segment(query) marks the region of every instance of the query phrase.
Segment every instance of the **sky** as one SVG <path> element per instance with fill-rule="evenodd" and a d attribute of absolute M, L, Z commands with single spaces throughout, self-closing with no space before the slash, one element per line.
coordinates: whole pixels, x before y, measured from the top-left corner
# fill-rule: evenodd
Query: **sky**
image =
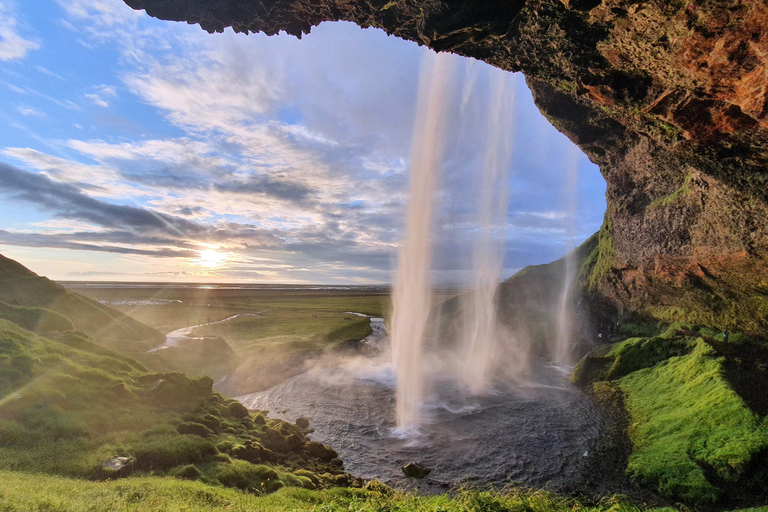
<path fill-rule="evenodd" d="M 34 271 L 56 280 L 372 284 L 391 282 L 399 244 L 404 234 L 413 135 L 422 65 L 432 51 L 373 29 L 362 29 L 350 23 L 324 23 L 300 40 L 285 34 L 208 34 L 197 26 L 157 20 L 126 6 L 122 0 L 0 0 L 0 209 L 0 254 L 17 260 Z M 461 284 L 471 272 L 468 254 L 478 232 L 478 198 L 493 114 L 493 84 L 504 83 L 503 92 L 515 101 L 508 110 L 512 155 L 504 188 L 509 202 L 504 225 L 498 229 L 504 255 L 502 278 L 525 266 L 555 260 L 599 229 L 605 209 L 605 183 L 596 166 L 538 113 L 522 76 L 506 73 L 474 60 L 451 55 L 453 71 L 446 109 L 441 171 L 433 233 L 435 251 L 434 280 Z"/>

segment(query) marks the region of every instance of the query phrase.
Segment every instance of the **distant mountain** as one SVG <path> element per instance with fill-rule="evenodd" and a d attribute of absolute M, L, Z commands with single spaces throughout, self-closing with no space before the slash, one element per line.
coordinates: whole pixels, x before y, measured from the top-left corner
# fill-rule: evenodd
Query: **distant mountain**
<path fill-rule="evenodd" d="M 0 309 L 0 318 L 5 318 L 9 315 L 22 316 L 29 322 L 38 317 L 49 325 L 52 314 L 45 314 L 45 310 L 51 311 L 70 320 L 75 329 L 83 332 L 107 346 L 127 352 L 143 352 L 164 342 L 166 337 L 160 332 L 137 321 L 118 311 L 93 300 L 68 290 L 54 282 L 31 271 L 16 261 L 0 255 L 0 303 L 5 303 Z M 59 319 L 58 325 L 67 324 Z M 6 318 L 17 323 L 13 318 Z M 29 328 L 34 326 L 24 325 Z"/>

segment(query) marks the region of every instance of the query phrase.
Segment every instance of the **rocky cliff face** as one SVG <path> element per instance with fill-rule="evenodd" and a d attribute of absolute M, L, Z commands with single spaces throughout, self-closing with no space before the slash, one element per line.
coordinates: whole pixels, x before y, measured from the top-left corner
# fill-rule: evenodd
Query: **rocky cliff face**
<path fill-rule="evenodd" d="M 581 281 L 597 300 L 620 311 L 630 311 L 665 320 L 691 321 L 764 335 L 768 322 L 768 36 L 768 5 L 748 0 L 261 0 L 125 0 L 129 5 L 159 18 L 197 23 L 207 31 L 220 31 L 229 25 L 238 32 L 261 31 L 272 35 L 282 30 L 299 37 L 323 21 L 348 20 L 365 27 L 379 27 L 392 34 L 439 50 L 474 57 L 506 70 L 524 72 L 540 110 L 599 165 L 608 185 L 608 209 L 597 247 L 585 265 Z"/>

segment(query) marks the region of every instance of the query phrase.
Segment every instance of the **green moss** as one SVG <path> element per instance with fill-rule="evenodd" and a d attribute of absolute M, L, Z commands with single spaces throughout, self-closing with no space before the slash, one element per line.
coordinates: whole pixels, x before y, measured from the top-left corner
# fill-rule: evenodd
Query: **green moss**
<path fill-rule="evenodd" d="M 599 289 L 603 281 L 615 266 L 616 257 L 611 236 L 611 220 L 608 211 L 606 211 L 603 224 L 597 234 L 597 243 L 592 251 L 582 265 L 581 270 L 581 280 L 585 281 L 589 289 L 593 291 Z"/>
<path fill-rule="evenodd" d="M 724 378 L 726 359 L 719 356 L 703 336 L 715 343 L 711 336 L 717 333 L 708 329 L 676 322 L 657 336 L 631 338 L 613 345 L 597 347 L 575 367 L 572 379 L 583 387 L 590 386 L 594 396 L 617 407 L 625 406 L 630 418 L 628 433 L 633 446 L 627 470 L 636 481 L 655 488 L 666 497 L 694 503 L 715 502 L 724 494 L 731 495 L 747 488 L 760 486 L 759 481 L 767 476 L 752 466 L 768 452 L 768 419 L 754 414 Z M 752 343 L 736 335 L 742 344 Z"/>
<path fill-rule="evenodd" d="M 607 357 L 613 359 L 604 376 L 604 380 L 614 380 L 641 369 L 651 367 L 662 361 L 688 352 L 690 348 L 690 341 L 683 339 L 665 338 L 661 336 L 650 338 L 631 338 L 613 346 Z"/>
<path fill-rule="evenodd" d="M 715 501 L 722 491 L 707 479 L 708 472 L 715 476 L 714 481 L 734 484 L 751 475 L 744 474 L 752 457 L 768 448 L 768 423 L 750 411 L 722 377 L 722 360 L 715 358 L 711 347 L 699 338 L 690 354 L 672 357 L 652 367 L 633 372 L 619 380 L 631 419 L 630 437 L 634 446 L 627 472 L 637 479 L 654 485 L 664 495 L 695 502 Z"/>
<path fill-rule="evenodd" d="M 691 186 L 692 174 L 687 174 L 683 183 L 680 188 L 679 188 L 670 194 L 657 198 L 649 204 L 647 208 L 651 209 L 663 207 L 667 207 L 679 204 L 685 200 L 691 193 Z"/>

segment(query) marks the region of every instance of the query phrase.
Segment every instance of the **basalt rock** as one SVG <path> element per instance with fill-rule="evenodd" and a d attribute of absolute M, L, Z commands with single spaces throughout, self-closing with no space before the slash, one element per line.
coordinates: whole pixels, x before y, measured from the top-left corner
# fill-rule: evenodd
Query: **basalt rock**
<path fill-rule="evenodd" d="M 440 50 L 480 59 L 504 70 L 524 72 L 540 111 L 600 166 L 607 183 L 608 207 L 599 249 L 580 280 L 596 301 L 620 312 L 631 312 L 667 321 L 685 320 L 762 335 L 768 325 L 768 59 L 768 5 L 750 0 L 487 0 L 124 0 L 158 18 L 196 23 L 211 33 L 231 26 L 236 32 L 288 33 L 300 37 L 322 21 L 350 20 L 363 27 L 378 27 L 390 34 Z"/>

